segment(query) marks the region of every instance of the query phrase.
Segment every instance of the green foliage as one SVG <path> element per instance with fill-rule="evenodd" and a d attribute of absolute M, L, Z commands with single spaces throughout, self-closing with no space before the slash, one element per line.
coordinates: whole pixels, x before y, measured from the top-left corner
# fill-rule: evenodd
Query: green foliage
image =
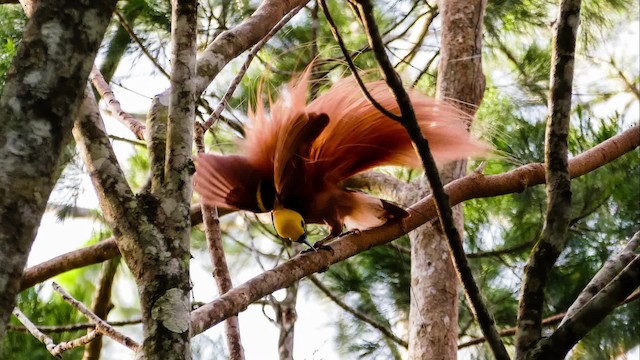
<path fill-rule="evenodd" d="M 2 94 L 5 82 L 6 75 L 14 55 L 20 42 L 22 32 L 26 24 L 26 19 L 20 5 L 7 5 L 9 4 L 0 6 L 0 95 Z"/>
<path fill-rule="evenodd" d="M 68 304 L 56 293 L 45 295 L 42 288 L 37 289 L 31 288 L 19 294 L 16 306 L 36 325 L 58 325 L 85 322 L 85 318 Z M 18 360 L 22 359 L 37 360 L 51 359 L 52 357 L 43 344 L 30 334 L 25 332 L 8 331 L 0 348 L 0 358 Z M 47 334 L 57 343 L 73 340 L 83 335 L 87 332 L 83 330 L 79 331 Z M 84 351 L 83 346 L 64 352 L 64 359 L 81 359 Z M 81 299 L 90 293 L 90 288 L 76 287 L 71 293 Z M 10 324 L 18 326 L 22 325 L 13 316 Z"/>

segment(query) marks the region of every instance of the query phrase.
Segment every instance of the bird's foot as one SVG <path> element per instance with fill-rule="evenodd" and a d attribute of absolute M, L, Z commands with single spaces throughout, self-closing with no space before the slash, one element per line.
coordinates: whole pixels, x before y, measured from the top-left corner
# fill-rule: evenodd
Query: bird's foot
<path fill-rule="evenodd" d="M 302 251 L 301 253 L 317 252 L 317 251 L 321 250 L 330 251 L 332 255 L 334 254 L 334 250 L 331 246 L 325 245 L 321 242 L 323 241 L 318 241 L 311 247 Z"/>

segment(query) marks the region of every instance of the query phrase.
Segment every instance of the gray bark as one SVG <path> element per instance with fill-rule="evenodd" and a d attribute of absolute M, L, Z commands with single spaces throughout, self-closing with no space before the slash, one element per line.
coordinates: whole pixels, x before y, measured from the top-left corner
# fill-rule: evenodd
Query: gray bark
<path fill-rule="evenodd" d="M 553 41 L 553 47 L 549 101 L 549 117 L 547 121 L 545 140 L 545 173 L 548 204 L 542 234 L 531 255 L 525 268 L 524 279 L 520 297 L 517 322 L 518 334 L 516 341 L 516 359 L 524 359 L 541 337 L 545 286 L 549 274 L 561 252 L 565 247 L 571 214 L 571 187 L 568 160 L 568 137 L 569 131 L 576 36 L 580 20 L 581 0 L 561 0 L 556 32 Z"/>
<path fill-rule="evenodd" d="M 0 219 L 0 284 L 0 339 L 4 336 L 7 322 L 15 304 L 15 297 L 20 287 L 20 279 L 46 203 L 59 172 L 59 162 L 61 154 L 71 139 L 70 133 L 73 118 L 77 112 L 86 81 L 98 48 L 115 5 L 115 1 L 62 0 L 58 1 L 40 1 L 24 32 L 20 46 L 7 75 L 5 88 L 0 103 Z"/>

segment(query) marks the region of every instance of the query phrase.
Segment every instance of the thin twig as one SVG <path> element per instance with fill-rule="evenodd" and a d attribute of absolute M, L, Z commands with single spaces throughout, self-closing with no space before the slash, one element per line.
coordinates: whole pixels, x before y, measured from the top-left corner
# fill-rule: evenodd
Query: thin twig
<path fill-rule="evenodd" d="M 113 91 L 96 66 L 94 65 L 89 77 L 97 91 L 115 116 L 118 121 L 119 121 L 135 134 L 136 137 L 140 140 L 144 140 L 145 130 L 145 126 L 134 117 L 122 109 L 120 102 L 116 99 Z"/>
<path fill-rule="evenodd" d="M 135 33 L 133 29 L 126 19 L 120 11 L 116 9 L 114 12 L 123 28 L 127 31 L 132 39 L 133 39 L 143 52 L 156 67 L 168 80 L 170 75 L 149 52 L 146 48 L 142 42 Z"/>
<path fill-rule="evenodd" d="M 252 61 L 258 52 L 268 41 L 276 33 L 294 16 L 305 6 L 298 6 L 292 10 L 279 21 L 252 49 L 249 53 L 238 73 L 229 86 L 227 90 L 221 99 L 218 105 L 205 122 L 201 124 L 205 131 L 207 130 L 217 121 L 240 82 L 242 78 L 248 69 Z"/>
<path fill-rule="evenodd" d="M 461 238 L 455 223 L 448 197 L 445 191 L 427 141 L 419 128 L 409 95 L 404 88 L 401 80 L 388 58 L 376 24 L 371 3 L 367 0 L 358 0 L 357 4 L 367 31 L 369 41 L 387 83 L 394 93 L 402 114 L 401 124 L 405 127 L 415 145 L 420 156 L 436 203 L 436 209 L 443 229 L 448 241 L 453 258 L 468 299 L 471 303 L 474 314 L 490 344 L 496 358 L 501 359 L 509 359 L 509 356 L 497 332 L 493 318 L 485 304 L 477 284 L 474 279 L 465 254 Z"/>
<path fill-rule="evenodd" d="M 44 333 L 54 333 L 71 332 L 89 329 L 97 327 L 94 323 L 86 322 L 88 323 L 80 323 L 65 325 L 37 325 L 37 328 Z M 141 318 L 135 318 L 135 319 L 120 321 L 113 321 L 109 323 L 111 326 L 115 327 L 133 325 L 140 324 L 142 320 Z M 18 332 L 28 332 L 27 328 L 23 326 L 18 326 L 9 324 L 8 329 L 9 331 Z"/>
<path fill-rule="evenodd" d="M 126 138 L 114 135 L 108 135 L 109 139 L 116 141 L 119 141 L 128 143 L 132 145 L 139 146 L 146 148 L 147 145 L 144 142 Z"/>
<path fill-rule="evenodd" d="M 81 337 L 71 341 L 59 343 L 53 350 L 51 354 L 57 357 L 61 357 L 62 352 L 91 343 L 93 341 L 99 336 L 99 332 L 97 330 L 93 330 Z"/>
<path fill-rule="evenodd" d="M 313 275 L 306 276 L 315 286 L 338 306 L 358 319 L 368 324 L 382 333 L 386 337 L 392 340 L 403 347 L 408 349 L 408 345 L 407 341 L 402 339 L 393 333 L 390 329 L 364 313 L 355 309 L 344 302 L 329 289 L 319 280 Z"/>
<path fill-rule="evenodd" d="M 108 323 L 97 316 L 83 304 L 74 298 L 65 290 L 61 286 L 54 282 L 52 284 L 53 289 L 61 295 L 63 299 L 75 308 L 96 325 L 96 330 L 102 334 L 110 337 L 121 344 L 129 348 L 135 352 L 137 352 L 140 347 L 140 345 L 132 339 L 122 334 L 116 330 Z"/>
<path fill-rule="evenodd" d="M 52 352 L 56 345 L 51 337 L 48 336 L 41 332 L 18 308 L 14 308 L 13 313 L 16 317 L 34 337 L 43 343 L 49 352 L 53 354 Z M 53 355 L 59 357 L 59 355 Z"/>
<path fill-rule="evenodd" d="M 488 251 L 483 251 L 472 253 L 467 253 L 467 258 L 472 258 L 493 257 L 500 256 L 506 254 L 510 254 L 516 252 L 522 251 L 532 246 L 536 241 L 525 241 L 523 243 L 509 247 L 505 248 Z"/>
<path fill-rule="evenodd" d="M 362 92 L 369 102 L 379 111 L 386 116 L 397 121 L 401 121 L 401 118 L 397 115 L 392 113 L 386 109 L 375 100 L 366 87 L 358 72 L 357 68 L 354 63 L 342 39 L 342 38 L 326 4 L 325 0 L 318 0 L 320 3 L 326 18 L 330 26 L 331 31 L 340 48 L 341 49 L 351 71 Z"/>

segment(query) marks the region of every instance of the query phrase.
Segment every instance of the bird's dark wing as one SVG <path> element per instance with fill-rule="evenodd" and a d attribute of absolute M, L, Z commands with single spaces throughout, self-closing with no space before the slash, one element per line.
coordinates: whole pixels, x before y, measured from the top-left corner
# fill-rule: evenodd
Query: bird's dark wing
<path fill-rule="evenodd" d="M 283 126 L 279 135 L 274 162 L 274 181 L 277 197 L 279 201 L 286 205 L 292 197 L 299 198 L 304 195 L 305 183 L 311 180 L 305 178 L 305 164 L 308 160 L 309 151 L 311 144 L 319 135 L 329 123 L 329 117 L 325 114 L 307 113 L 303 113 L 291 119 L 287 124 Z"/>
<path fill-rule="evenodd" d="M 264 179 L 245 157 L 238 155 L 222 155 L 206 154 L 195 157 L 196 169 L 194 180 L 194 188 L 200 195 L 203 202 L 208 205 L 231 209 L 239 209 L 260 212 L 271 210 L 273 205 L 273 199 L 262 204 L 260 193 L 269 191 L 273 187 L 271 179 Z"/>

